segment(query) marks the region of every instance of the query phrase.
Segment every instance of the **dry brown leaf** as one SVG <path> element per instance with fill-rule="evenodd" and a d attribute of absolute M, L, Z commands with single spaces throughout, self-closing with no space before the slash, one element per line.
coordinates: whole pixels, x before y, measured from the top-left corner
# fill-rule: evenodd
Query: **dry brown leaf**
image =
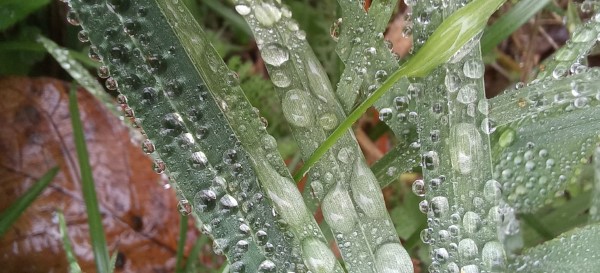
<path fill-rule="evenodd" d="M 0 212 L 5 209 L 20 196 L 51 167 L 59 166 L 61 170 L 53 182 L 0 240 L 0 272 L 67 272 L 67 263 L 59 233 L 55 211 L 60 209 L 64 212 L 70 236 L 79 262 L 84 272 L 95 272 L 93 256 L 89 242 L 87 220 L 80 186 L 77 159 L 73 141 L 71 123 L 68 108 L 68 83 L 47 78 L 32 79 L 26 78 L 0 78 L 0 119 L 2 123 L 0 132 Z M 173 272 L 179 225 L 177 201 L 173 191 L 164 189 L 165 179 L 153 172 L 150 159 L 143 154 L 139 145 L 132 142 L 128 129 L 89 94 L 83 90 L 78 90 L 78 99 L 99 201 L 110 253 L 118 252 L 117 272 Z M 194 239 L 194 230 L 190 228 L 190 241 Z"/>

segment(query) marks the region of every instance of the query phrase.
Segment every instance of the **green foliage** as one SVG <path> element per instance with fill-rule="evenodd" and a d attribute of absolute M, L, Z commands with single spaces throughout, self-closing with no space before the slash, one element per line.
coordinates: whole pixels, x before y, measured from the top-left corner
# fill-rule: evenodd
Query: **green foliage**
<path fill-rule="evenodd" d="M 69 95 L 69 111 L 71 115 L 71 121 L 73 129 L 73 137 L 77 154 L 80 172 L 81 186 L 87 213 L 88 219 L 89 230 L 93 252 L 96 263 L 97 272 L 106 273 L 112 272 L 112 264 L 109 257 L 107 247 L 106 240 L 102 224 L 102 219 L 100 212 L 95 190 L 95 185 L 89 160 L 89 156 L 85 139 L 83 126 L 80 118 L 76 87 L 73 86 Z"/>
<path fill-rule="evenodd" d="M 233 9 L 218 1 L 144 1 L 110 0 L 107 5 L 71 0 L 70 6 L 91 45 L 91 56 L 103 64 L 100 68 L 107 88 L 121 93 L 117 99 L 135 126 L 143 128 L 145 151 L 154 158 L 157 172 L 168 174 L 180 198 L 180 212 L 193 215 L 213 243 L 215 253 L 227 255 L 230 272 L 413 272 L 409 254 L 420 256 L 433 272 L 564 272 L 572 270 L 594 271 L 597 251 L 596 224 L 568 231 L 589 221 L 585 211 L 590 208 L 590 224 L 598 220 L 598 163 L 585 165 L 599 142 L 598 111 L 600 71 L 586 67 L 585 59 L 596 43 L 600 13 L 597 1 L 586 0 L 580 5 L 592 18 L 579 23 L 572 6 L 568 13 L 573 29 L 572 39 L 549 59 L 531 84 L 489 100 L 485 98 L 482 50 L 487 51 L 545 6 L 551 1 L 522 1 L 481 35 L 488 19 L 504 0 L 438 0 L 406 1 L 412 12 L 413 55 L 401 64 L 388 49 L 382 34 L 396 5 L 394 1 L 374 0 L 366 12 L 362 1 L 338 0 L 341 17 L 331 28 L 333 40 L 328 39 L 328 23 L 337 17 L 332 1 L 290 1 L 291 10 L 277 0 L 235 0 Z M 397 137 L 397 146 L 371 168 L 366 165 L 350 126 L 373 105 Z M 241 47 L 218 42 L 221 31 L 204 32 L 197 23 L 219 14 L 238 36 L 229 40 L 244 41 L 252 32 L 273 83 L 251 73 L 252 63 L 237 57 L 229 58 L 226 66 L 219 56 L 235 54 Z M 388 214 L 380 188 L 390 185 L 401 194 L 407 191 L 398 181 L 400 174 L 421 168 L 423 177 L 412 184 L 413 195 L 405 196 Z M 304 196 L 297 190 L 280 154 L 291 155 L 297 145 L 305 163 L 295 180 L 308 173 Z M 84 72 L 65 51 L 41 37 L 40 41 L 75 79 Z M 339 248 L 343 265 L 334 256 L 323 233 L 331 233 Z M 311 214 L 320 205 L 328 230 L 322 232 Z M 188 272 L 199 269 L 192 258 L 183 267 L 180 249 L 177 270 Z M 93 89 L 99 89 L 86 75 L 77 79 Z M 295 145 L 280 144 L 289 133 L 295 138 Z M 202 237 L 191 252 L 194 258 L 207 237 Z M 82 176 L 89 176 L 89 166 L 82 164 Z M 413 250 L 420 240 L 430 246 Z M 572 198 L 555 198 L 565 191 Z M 534 246 L 566 231 L 559 238 Z M 574 183 L 587 172 L 590 178 Z M 104 258 L 99 271 L 107 269 Z M 97 234 L 99 223 L 91 223 Z M 331 82 L 338 82 L 335 94 Z"/>

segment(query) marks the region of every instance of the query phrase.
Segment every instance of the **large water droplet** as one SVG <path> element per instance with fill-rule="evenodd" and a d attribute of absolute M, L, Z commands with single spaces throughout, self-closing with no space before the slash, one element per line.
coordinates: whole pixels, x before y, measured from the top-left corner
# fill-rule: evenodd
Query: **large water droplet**
<path fill-rule="evenodd" d="M 251 8 L 245 5 L 237 5 L 236 4 L 235 9 L 240 15 L 244 16 L 248 15 L 251 11 Z"/>
<path fill-rule="evenodd" d="M 464 104 L 469 104 L 475 102 L 477 99 L 477 87 L 472 84 L 468 84 L 470 85 L 466 85 L 459 90 L 457 97 L 457 101 Z"/>
<path fill-rule="evenodd" d="M 463 174 L 469 174 L 475 165 L 473 161 L 477 159 L 481 153 L 483 148 L 483 144 L 481 136 L 478 129 L 473 125 L 469 123 L 461 123 L 456 125 L 451 132 L 450 143 L 453 143 L 450 148 L 452 167 Z"/>
<path fill-rule="evenodd" d="M 261 53 L 263 60 L 268 64 L 275 66 L 280 66 L 289 60 L 289 51 L 283 46 L 277 43 L 271 43 L 266 45 L 262 48 Z"/>
<path fill-rule="evenodd" d="M 262 3 L 254 6 L 254 13 L 256 18 L 258 22 L 267 27 L 272 25 L 280 20 L 282 15 L 281 10 L 273 5 L 266 3 Z"/>
<path fill-rule="evenodd" d="M 333 230 L 342 233 L 348 233 L 354 230 L 357 219 L 357 215 L 349 195 L 342 187 L 341 185 L 338 185 L 328 193 L 323 200 L 322 205 L 322 210 L 324 218 Z"/>
<path fill-rule="evenodd" d="M 477 245 L 474 240 L 470 239 L 471 238 L 467 238 L 461 240 L 458 245 L 458 251 L 461 258 L 466 260 L 470 260 L 476 258 L 478 255 L 478 249 Z"/>
<path fill-rule="evenodd" d="M 307 238 L 302 243 L 302 254 L 305 262 L 309 270 L 316 273 L 321 272 L 333 272 L 334 268 L 336 264 L 336 259 L 332 252 L 326 244 L 319 240 L 314 238 Z"/>
<path fill-rule="evenodd" d="M 306 127 L 310 125 L 314 122 L 314 112 L 311 99 L 307 93 L 297 89 L 292 89 L 287 92 L 284 97 L 282 101 L 282 106 L 285 118 L 291 125 L 299 127 Z"/>
<path fill-rule="evenodd" d="M 411 259 L 407 252 L 400 244 L 396 243 L 389 243 L 383 245 L 376 250 L 375 255 L 375 264 L 377 269 L 379 273 L 399 273 L 414 272 L 413 267 Z"/>
<path fill-rule="evenodd" d="M 465 62 L 463 68 L 464 75 L 470 78 L 477 79 L 482 77 L 484 72 L 484 68 L 483 64 L 479 61 L 475 59 L 470 59 Z"/>

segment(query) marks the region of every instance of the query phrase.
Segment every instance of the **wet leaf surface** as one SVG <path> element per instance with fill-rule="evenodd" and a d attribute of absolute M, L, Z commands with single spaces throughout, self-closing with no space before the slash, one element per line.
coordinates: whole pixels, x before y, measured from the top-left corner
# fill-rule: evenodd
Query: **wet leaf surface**
<path fill-rule="evenodd" d="M 55 210 L 63 210 L 74 250 L 84 272 L 94 272 L 93 255 L 89 241 L 85 210 L 81 193 L 77 163 L 68 108 L 68 83 L 46 78 L 33 79 L 23 78 L 2 78 L 0 82 L 0 114 L 3 124 L 0 129 L 0 211 L 4 210 L 50 168 L 56 165 L 62 169 L 52 183 L 5 235 L 0 240 L 0 272 L 67 272 L 67 262 L 60 237 Z M 137 140 L 132 140 L 128 128 L 84 90 L 78 90 L 78 99 L 87 142 L 109 249 L 111 253 L 117 252 L 116 272 L 172 272 L 174 268 L 179 218 L 176 206 L 177 201 L 173 191 L 164 189 L 166 179 L 153 172 L 151 162 L 143 153 Z M 188 242 L 195 241 L 194 229 L 189 229 Z"/>

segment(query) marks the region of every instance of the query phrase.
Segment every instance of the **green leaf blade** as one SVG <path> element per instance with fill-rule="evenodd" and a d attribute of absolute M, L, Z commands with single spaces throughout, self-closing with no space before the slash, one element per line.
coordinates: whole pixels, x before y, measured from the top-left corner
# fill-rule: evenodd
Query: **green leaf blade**
<path fill-rule="evenodd" d="M 0 215 L 0 236 L 4 234 L 10 227 L 29 206 L 29 205 L 35 201 L 35 200 L 51 182 L 59 171 L 59 167 L 54 167 L 47 171 L 24 195 L 20 197 L 4 211 Z"/>
<path fill-rule="evenodd" d="M 92 247 L 96 263 L 96 268 L 99 272 L 106 273 L 110 272 L 111 265 L 106 242 L 104 231 L 102 224 L 102 220 L 96 195 L 94 179 L 92 173 L 92 169 L 89 162 L 89 157 L 82 124 L 79 113 L 76 88 L 72 88 L 69 95 L 69 111 L 71 115 L 71 119 L 73 130 L 73 135 L 78 158 L 82 188 L 82 192 L 87 212 L 89 229 Z"/>

